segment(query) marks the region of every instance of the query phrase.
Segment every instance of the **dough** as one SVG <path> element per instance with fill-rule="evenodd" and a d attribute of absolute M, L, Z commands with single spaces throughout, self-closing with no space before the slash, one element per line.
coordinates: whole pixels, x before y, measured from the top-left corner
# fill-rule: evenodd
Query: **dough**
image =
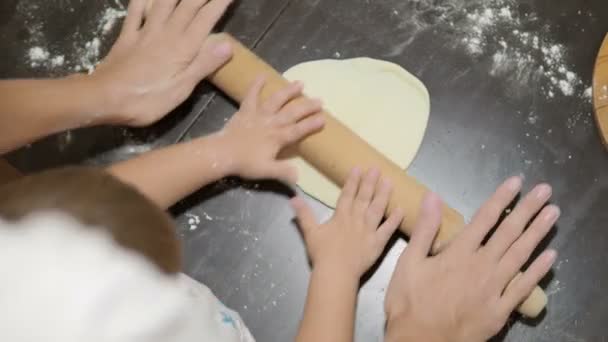
<path fill-rule="evenodd" d="M 304 91 L 308 96 L 322 99 L 325 108 L 339 120 L 398 165 L 404 169 L 412 162 L 422 142 L 427 125 L 430 109 L 430 99 L 427 89 L 418 79 L 398 65 L 383 61 L 366 58 L 358 58 L 346 60 L 322 60 L 303 63 L 295 66 L 285 72 L 284 76 L 291 81 L 299 80 L 304 82 Z M 302 159 L 294 157 L 294 162 L 299 172 L 298 184 L 302 190 L 330 207 L 335 207 L 340 191 L 337 186 Z M 345 153 L 356 153 L 356 151 L 345 151 Z"/>

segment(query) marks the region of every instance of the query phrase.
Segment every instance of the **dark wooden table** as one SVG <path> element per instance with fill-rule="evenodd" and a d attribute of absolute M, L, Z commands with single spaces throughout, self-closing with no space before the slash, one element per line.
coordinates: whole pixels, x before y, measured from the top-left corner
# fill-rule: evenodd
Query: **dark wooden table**
<path fill-rule="evenodd" d="M 304 60 L 366 56 L 397 62 L 422 79 L 431 93 L 432 111 L 428 131 L 421 150 L 409 172 L 443 196 L 446 201 L 469 218 L 502 180 L 511 174 L 525 174 L 527 187 L 545 180 L 554 185 L 554 202 L 562 206 L 563 215 L 554 234 L 544 244 L 559 250 L 560 257 L 545 285 L 550 298 L 548 310 L 542 319 L 531 322 L 514 321 L 500 338 L 509 341 L 602 341 L 607 339 L 608 298 L 602 294 L 608 278 L 608 234 L 605 226 L 608 221 L 608 159 L 595 130 L 588 93 L 595 54 L 608 28 L 608 3 L 602 0 L 557 1 L 553 0 L 388 0 L 380 1 L 358 0 L 262 0 L 240 1 L 225 20 L 225 27 L 281 71 Z M 286 341 L 294 335 L 302 312 L 309 271 L 303 244 L 294 224 L 286 197 L 275 190 L 276 184 L 246 184 L 230 180 L 209 186 L 178 205 L 174 210 L 184 243 L 187 273 L 208 284 L 225 303 L 239 311 L 259 341 Z M 147 129 L 96 128 L 55 136 L 10 155 L 11 163 L 26 172 L 69 163 L 106 163 L 127 158 L 140 152 L 217 131 L 236 109 L 232 103 L 207 86 L 201 86 L 187 103 L 161 123 Z M 72 70 L 68 63 L 62 68 L 33 67 L 23 59 L 32 45 L 32 26 L 41 21 L 49 45 L 70 60 L 75 41 L 81 44 L 94 37 L 86 34 L 98 30 L 99 15 L 110 7 L 120 8 L 114 0 L 97 2 L 22 0 L 8 0 L 0 3 L 0 42 L 2 46 L 1 77 L 29 77 L 67 74 Z M 383 327 L 382 301 L 395 261 L 406 242 L 398 240 L 361 292 L 357 318 L 357 341 L 382 341 Z M 102 56 L 116 36 L 117 27 L 101 37 Z M 328 218 L 332 211 L 311 200 L 320 218 Z"/>

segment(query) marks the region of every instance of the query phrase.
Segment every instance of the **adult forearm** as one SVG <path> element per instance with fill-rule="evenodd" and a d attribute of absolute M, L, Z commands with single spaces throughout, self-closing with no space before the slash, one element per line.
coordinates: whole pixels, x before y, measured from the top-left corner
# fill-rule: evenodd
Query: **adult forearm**
<path fill-rule="evenodd" d="M 0 155 L 8 152 L 42 137 L 65 130 L 86 126 L 105 123 L 109 123 L 111 119 L 104 110 L 104 99 L 103 89 L 87 76 L 81 75 L 75 75 L 65 78 L 38 80 L 8 80 L 0 81 Z"/>
<path fill-rule="evenodd" d="M 162 208 L 167 209 L 178 201 L 191 194 L 205 185 L 227 176 L 231 173 L 230 160 L 228 153 L 222 151 L 223 145 L 217 142 L 215 136 L 201 138 L 146 153 L 133 159 L 113 165 L 109 168 L 109 172 L 124 182 L 132 185 Z"/>
<path fill-rule="evenodd" d="M 319 267 L 312 272 L 304 315 L 296 341 L 301 342 L 353 342 L 356 301 L 359 283 L 359 278 L 344 274 L 339 270 Z"/>

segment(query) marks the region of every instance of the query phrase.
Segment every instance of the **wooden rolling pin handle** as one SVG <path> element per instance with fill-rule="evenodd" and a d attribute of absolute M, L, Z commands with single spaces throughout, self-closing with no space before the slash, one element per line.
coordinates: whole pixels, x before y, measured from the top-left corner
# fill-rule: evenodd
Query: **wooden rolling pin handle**
<path fill-rule="evenodd" d="M 357 166 L 364 168 L 377 167 L 384 177 L 391 179 L 394 187 L 389 206 L 389 212 L 398 207 L 404 211 L 405 217 L 400 229 L 409 236 L 413 230 L 423 198 L 429 190 L 407 174 L 397 165 L 391 161 L 327 112 L 323 112 L 325 119 L 325 126 L 323 130 L 304 139 L 297 146 L 297 153 L 309 163 L 339 186 L 343 185 L 351 169 Z M 290 83 L 283 76 L 232 37 L 222 33 L 212 38 L 230 42 L 233 47 L 233 56 L 231 60 L 210 77 L 210 81 L 238 103 L 242 102 L 252 84 L 260 75 L 264 75 L 266 82 L 261 96 L 264 100 Z M 445 204 L 442 209 L 442 224 L 433 249 L 436 253 L 464 228 L 464 218 L 456 211 Z M 519 312 L 530 317 L 535 317 L 545 306 L 537 307 L 538 303 L 547 302 L 544 294 L 540 288 L 525 302 L 535 304 L 522 306 L 524 310 Z"/>

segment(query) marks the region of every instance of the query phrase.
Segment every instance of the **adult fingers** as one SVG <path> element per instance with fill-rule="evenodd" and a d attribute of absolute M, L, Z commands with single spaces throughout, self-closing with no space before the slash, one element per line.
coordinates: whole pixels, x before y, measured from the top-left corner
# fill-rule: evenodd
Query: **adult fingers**
<path fill-rule="evenodd" d="M 316 99 L 299 99 L 299 100 L 290 102 L 281 109 L 278 114 L 276 119 L 279 125 L 288 125 L 293 124 L 299 121 L 312 114 L 320 112 L 322 109 L 322 104 L 320 100 Z"/>
<path fill-rule="evenodd" d="M 317 227 L 317 221 L 315 216 L 311 209 L 302 197 L 297 196 L 291 199 L 290 203 L 295 212 L 300 228 L 305 236 L 313 229 Z"/>
<path fill-rule="evenodd" d="M 424 197 L 421 207 L 420 213 L 413 232 L 408 246 L 405 250 L 405 257 L 409 259 L 423 259 L 427 257 L 438 232 L 441 222 L 441 201 L 437 195 L 433 193 L 429 193 Z"/>
<path fill-rule="evenodd" d="M 170 26 L 178 32 L 182 32 L 188 27 L 199 12 L 205 5 L 209 0 L 181 0 L 174 13 L 169 20 Z"/>
<path fill-rule="evenodd" d="M 538 215 L 534 221 L 522 236 L 514 243 L 513 243 L 499 263 L 497 268 L 498 280 L 500 286 L 504 286 L 514 277 L 524 264 L 530 257 L 534 250 L 550 231 L 560 216 L 560 209 L 556 206 L 552 205 L 547 207 Z"/>
<path fill-rule="evenodd" d="M 390 198 L 393 188 L 392 184 L 389 179 L 382 179 L 379 184 L 376 188 L 375 193 L 367 211 L 366 218 L 366 224 L 372 228 L 377 229 L 385 214 L 389 203 Z"/>
<path fill-rule="evenodd" d="M 353 213 L 362 219 L 364 219 L 373 197 L 375 191 L 377 186 L 380 175 L 380 171 L 376 168 L 370 168 L 366 173 L 360 185 L 359 190 L 355 198 L 353 208 Z"/>
<path fill-rule="evenodd" d="M 143 21 L 147 0 L 130 0 L 128 7 L 127 15 L 124 21 L 121 31 L 121 35 L 131 35 L 139 31 Z"/>
<path fill-rule="evenodd" d="M 460 235 L 455 242 L 457 244 L 464 244 L 467 249 L 472 250 L 477 250 L 486 236 L 497 223 L 504 210 L 515 198 L 520 191 L 522 186 L 522 178 L 517 176 L 510 178 L 501 185 L 491 197 L 474 216 L 470 224 Z"/>
<path fill-rule="evenodd" d="M 293 144 L 314 133 L 322 129 L 325 123 L 324 115 L 318 114 L 314 114 L 299 122 L 287 127 L 283 128 L 280 134 L 280 138 L 282 146 L 283 147 Z"/>
<path fill-rule="evenodd" d="M 395 208 L 391 213 L 384 223 L 378 228 L 377 232 L 377 236 L 379 244 L 384 248 L 403 220 L 404 218 L 404 211 L 400 208 Z"/>
<path fill-rule="evenodd" d="M 211 0 L 199 11 L 191 22 L 190 26 L 186 30 L 187 40 L 194 42 L 208 36 L 211 31 L 225 12 L 232 0 Z"/>
<path fill-rule="evenodd" d="M 290 84 L 275 93 L 269 97 L 267 101 L 263 105 L 263 110 L 268 114 L 275 114 L 279 112 L 288 102 L 294 98 L 299 96 L 302 94 L 303 86 L 301 82 L 291 82 Z"/>
<path fill-rule="evenodd" d="M 503 294 L 500 304 L 501 310 L 506 313 L 509 314 L 529 296 L 537 285 L 549 271 L 557 258 L 557 252 L 553 250 L 547 250 L 540 255 L 524 273 L 516 277 L 506 289 Z"/>
<path fill-rule="evenodd" d="M 159 30 L 166 23 L 168 19 L 174 11 L 177 4 L 178 0 L 157 0 L 159 1 L 154 1 L 146 15 L 146 21 L 144 25 L 144 30 L 150 31 Z"/>
<path fill-rule="evenodd" d="M 221 41 L 216 39 L 208 38 L 203 44 L 197 56 L 192 61 L 185 71 L 186 75 L 192 79 L 197 83 L 219 69 L 222 66 L 229 61 L 232 55 L 232 47 L 229 42 Z"/>
<path fill-rule="evenodd" d="M 522 199 L 514 209 L 501 224 L 486 245 L 482 248 L 487 255 L 495 260 L 499 260 L 509 248 L 521 235 L 525 228 L 533 217 L 537 214 L 550 198 L 552 191 L 551 187 L 546 184 L 541 184 L 536 187 Z"/>

